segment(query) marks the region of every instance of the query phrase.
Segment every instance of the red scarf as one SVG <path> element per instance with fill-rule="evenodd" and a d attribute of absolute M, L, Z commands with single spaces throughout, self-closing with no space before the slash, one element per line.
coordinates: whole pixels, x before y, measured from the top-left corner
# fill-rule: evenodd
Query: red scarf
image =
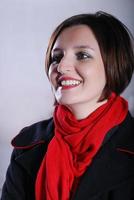
<path fill-rule="evenodd" d="M 74 116 L 65 106 L 61 105 L 56 106 L 54 114 L 55 131 L 55 135 L 51 141 L 48 146 L 47 152 L 45 155 L 37 175 L 36 184 L 36 200 L 69 200 L 73 188 L 74 191 L 74 185 L 80 176 L 84 173 L 87 168 L 91 163 L 94 157 L 100 148 L 106 134 L 109 130 L 115 126 L 120 124 L 125 118 L 127 114 L 128 110 L 128 104 L 124 99 L 119 96 L 117 96 L 113 93 L 107 102 L 101 106 L 97 109 L 85 119 L 81 120 L 77 120 Z"/>

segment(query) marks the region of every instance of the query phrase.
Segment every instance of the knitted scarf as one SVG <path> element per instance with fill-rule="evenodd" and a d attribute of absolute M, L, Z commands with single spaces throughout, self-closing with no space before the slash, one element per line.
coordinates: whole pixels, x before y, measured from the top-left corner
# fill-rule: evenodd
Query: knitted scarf
<path fill-rule="evenodd" d="M 77 181 L 83 174 L 87 168 L 92 162 L 94 157 L 100 148 L 105 136 L 109 130 L 122 122 L 125 118 L 127 114 L 128 110 L 128 104 L 123 98 L 112 93 L 110 97 L 107 102 L 98 108 L 86 118 L 81 120 L 77 120 L 74 115 L 70 112 L 68 108 L 62 105 L 59 105 L 55 107 L 54 115 L 55 133 L 54 137 L 50 142 L 46 153 L 40 167 L 37 175 L 35 188 L 36 200 L 69 200 L 71 196 L 72 191 L 77 185 Z"/>

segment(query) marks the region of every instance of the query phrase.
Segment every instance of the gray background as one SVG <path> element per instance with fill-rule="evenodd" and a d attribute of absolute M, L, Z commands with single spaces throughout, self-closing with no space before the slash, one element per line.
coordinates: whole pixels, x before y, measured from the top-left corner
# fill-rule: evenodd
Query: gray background
<path fill-rule="evenodd" d="M 64 19 L 72 15 L 87 12 L 92 12 L 100 10 L 106 11 L 113 14 L 126 24 L 130 30 L 134 33 L 134 0 L 66 0 L 0 0 L 0 95 L 1 93 L 0 100 L 0 189 L 5 177 L 5 173 L 8 165 L 10 156 L 12 149 L 10 142 L 13 137 L 25 126 L 29 125 L 35 122 L 49 117 L 52 113 L 53 95 L 44 71 L 44 57 L 49 38 L 54 28 Z M 123 95 L 128 99 L 131 112 L 134 114 L 134 92 L 133 88 L 134 84 L 134 78 L 129 87 Z"/>

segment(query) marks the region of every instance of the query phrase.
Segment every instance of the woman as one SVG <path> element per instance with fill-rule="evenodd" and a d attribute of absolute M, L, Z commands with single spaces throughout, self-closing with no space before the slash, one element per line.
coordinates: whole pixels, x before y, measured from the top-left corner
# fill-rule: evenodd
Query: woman
<path fill-rule="evenodd" d="M 117 19 L 111 15 L 103 12 L 98 12 L 94 14 L 87 14 L 77 15 L 70 18 L 61 23 L 56 29 L 51 37 L 46 56 L 46 72 L 50 81 L 55 98 L 55 108 L 53 118 L 35 124 L 25 128 L 13 139 L 12 144 L 14 148 L 5 183 L 3 187 L 2 200 L 67 200 L 79 200 L 83 199 L 98 200 L 130 200 L 134 199 L 134 127 L 134 121 L 128 110 L 128 102 L 120 96 L 129 83 L 131 79 L 134 67 L 134 62 L 133 49 L 131 41 L 131 36 L 127 28 Z"/>

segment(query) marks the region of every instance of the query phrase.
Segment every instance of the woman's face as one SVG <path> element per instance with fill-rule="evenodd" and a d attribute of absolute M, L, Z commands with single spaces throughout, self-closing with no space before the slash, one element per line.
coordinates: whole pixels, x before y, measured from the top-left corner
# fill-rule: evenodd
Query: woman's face
<path fill-rule="evenodd" d="M 86 105 L 88 106 L 97 104 L 97 102 L 101 95 L 106 83 L 105 73 L 104 66 L 101 55 L 97 40 L 89 27 L 85 25 L 78 25 L 72 27 L 66 28 L 58 37 L 51 52 L 52 62 L 49 69 L 49 79 L 56 99 L 58 103 L 69 106 L 78 105 Z"/>

